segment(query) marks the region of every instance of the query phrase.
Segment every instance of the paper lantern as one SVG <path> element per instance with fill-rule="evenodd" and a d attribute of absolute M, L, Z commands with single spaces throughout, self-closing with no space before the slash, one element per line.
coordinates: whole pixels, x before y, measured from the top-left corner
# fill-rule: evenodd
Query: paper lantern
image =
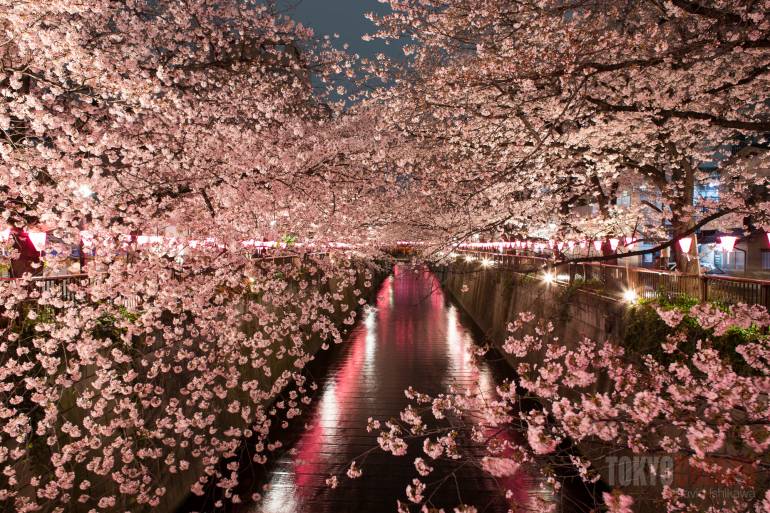
<path fill-rule="evenodd" d="M 678 240 L 678 243 L 683 253 L 689 253 L 690 250 L 692 245 L 692 239 L 691 237 L 687 237 Z"/>
<path fill-rule="evenodd" d="M 587 241 L 585 240 L 581 240 L 579 244 L 580 249 L 585 250 L 587 246 Z"/>
<path fill-rule="evenodd" d="M 42 251 L 45 248 L 47 236 L 47 232 L 29 232 L 28 236 L 30 240 L 38 252 Z"/>
<path fill-rule="evenodd" d="M 567 244 L 569 249 L 572 250 L 574 249 L 575 243 L 575 242 L 571 240 L 567 242 Z"/>
<path fill-rule="evenodd" d="M 594 240 L 593 243 L 593 245 L 595 249 L 597 252 L 601 251 L 602 243 L 602 241 L 600 240 Z"/>
<path fill-rule="evenodd" d="M 633 237 L 628 236 L 624 237 L 625 246 L 630 246 L 634 244 L 634 240 Z"/>
<path fill-rule="evenodd" d="M 620 241 L 616 238 L 611 238 L 609 241 L 612 251 L 616 251 Z"/>
<path fill-rule="evenodd" d="M 556 245 L 558 250 L 561 251 L 564 245 L 564 242 L 562 241 L 558 241 Z"/>
<path fill-rule="evenodd" d="M 723 251 L 732 252 L 737 241 L 737 237 L 733 236 L 721 236 L 720 241 Z"/>
<path fill-rule="evenodd" d="M 93 245 L 94 241 L 94 235 L 89 231 L 85 230 L 81 230 L 80 233 L 80 238 L 84 247 L 90 247 Z"/>

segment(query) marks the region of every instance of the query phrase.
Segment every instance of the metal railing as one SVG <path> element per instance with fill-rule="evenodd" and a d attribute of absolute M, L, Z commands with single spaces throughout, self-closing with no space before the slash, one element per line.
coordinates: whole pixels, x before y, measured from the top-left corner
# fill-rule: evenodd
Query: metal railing
<path fill-rule="evenodd" d="M 591 262 L 560 264 L 543 257 L 528 255 L 506 254 L 468 250 L 459 250 L 463 257 L 484 264 L 488 262 L 495 266 L 522 273 L 550 273 L 549 279 L 561 283 L 571 285 L 577 284 L 595 290 L 611 297 L 622 297 L 630 291 L 640 298 L 651 299 L 691 297 L 701 301 L 721 302 L 728 304 L 743 303 L 753 305 L 760 305 L 770 309 L 770 280 L 765 280 L 726 276 L 697 275 L 627 266 L 622 266 Z"/>

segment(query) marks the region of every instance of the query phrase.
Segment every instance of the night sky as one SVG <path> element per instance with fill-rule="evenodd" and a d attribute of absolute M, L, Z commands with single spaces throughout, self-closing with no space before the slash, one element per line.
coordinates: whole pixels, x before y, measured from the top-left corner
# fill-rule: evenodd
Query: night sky
<path fill-rule="evenodd" d="M 357 53 L 364 57 L 371 57 L 381 52 L 395 59 L 402 59 L 403 55 L 398 44 L 393 44 L 386 46 L 380 39 L 369 42 L 364 41 L 360 38 L 367 33 L 374 33 L 375 27 L 363 16 L 367 12 L 386 13 L 391 9 L 377 0 L 285 0 L 283 5 L 290 6 L 287 14 L 304 25 L 313 28 L 317 36 L 340 34 L 335 46 L 342 46 L 345 42 L 350 45 L 350 51 Z"/>

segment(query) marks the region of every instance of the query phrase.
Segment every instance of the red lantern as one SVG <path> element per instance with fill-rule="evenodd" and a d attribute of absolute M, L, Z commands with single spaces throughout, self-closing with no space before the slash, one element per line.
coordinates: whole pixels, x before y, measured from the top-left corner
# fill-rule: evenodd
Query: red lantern
<path fill-rule="evenodd" d="M 28 236 L 35 248 L 39 252 L 45 248 L 47 236 L 47 232 L 29 232 Z"/>
<path fill-rule="evenodd" d="M 737 237 L 733 236 L 720 236 L 720 242 L 723 250 L 727 252 L 732 252 L 737 241 Z"/>
<path fill-rule="evenodd" d="M 691 237 L 687 237 L 685 238 L 679 239 L 678 243 L 683 253 L 689 253 L 690 250 L 692 246 L 692 239 Z"/>

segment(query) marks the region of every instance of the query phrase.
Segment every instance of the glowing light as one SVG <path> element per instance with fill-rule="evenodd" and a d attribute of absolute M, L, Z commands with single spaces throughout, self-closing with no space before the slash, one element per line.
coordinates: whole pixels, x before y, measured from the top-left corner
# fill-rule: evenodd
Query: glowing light
<path fill-rule="evenodd" d="M 616 251 L 620 241 L 616 238 L 611 238 L 609 241 L 612 251 Z"/>
<path fill-rule="evenodd" d="M 595 249 L 597 252 L 601 251 L 602 243 L 602 241 L 600 240 L 594 240 L 593 243 L 593 245 Z"/>
<path fill-rule="evenodd" d="M 86 198 L 92 196 L 94 192 L 88 184 L 82 184 L 77 187 L 76 191 L 77 195 L 82 196 L 80 197 Z"/>
<path fill-rule="evenodd" d="M 85 230 L 81 230 L 80 233 L 80 237 L 84 247 L 91 247 L 94 243 L 94 235 L 89 231 Z"/>
<path fill-rule="evenodd" d="M 575 242 L 571 240 L 567 242 L 567 247 L 568 245 L 569 250 L 573 250 L 575 245 Z"/>
<path fill-rule="evenodd" d="M 28 235 L 30 240 L 38 252 L 42 251 L 45 248 L 47 236 L 47 232 L 29 232 Z"/>
<path fill-rule="evenodd" d="M 634 303 L 638 300 L 638 296 L 635 290 L 631 289 L 626 289 L 623 293 L 623 300 L 629 303 Z"/>
<path fill-rule="evenodd" d="M 724 251 L 728 252 L 732 252 L 737 241 L 737 237 L 733 236 L 720 236 L 720 242 L 722 247 Z"/>
<path fill-rule="evenodd" d="M 562 241 L 558 241 L 556 245 L 558 250 L 561 251 L 564 245 L 564 242 Z"/>
<path fill-rule="evenodd" d="M 6 228 L 5 230 L 0 231 L 0 241 L 7 241 L 10 237 L 10 228 Z"/>
<path fill-rule="evenodd" d="M 635 242 L 634 238 L 630 236 L 628 236 L 624 237 L 625 246 L 630 246 L 634 244 Z"/>
<path fill-rule="evenodd" d="M 550 285 L 551 284 L 555 281 L 555 277 L 553 273 L 549 271 L 546 272 L 545 271 L 542 278 L 545 283 Z"/>
<path fill-rule="evenodd" d="M 468 254 L 465 258 L 466 262 L 473 262 L 475 260 L 473 256 L 469 255 Z"/>
<path fill-rule="evenodd" d="M 586 240 L 581 240 L 579 244 L 579 246 L 581 250 L 585 250 L 586 249 L 588 244 Z"/>
<path fill-rule="evenodd" d="M 481 263 L 482 267 L 486 267 L 484 268 L 491 267 L 494 263 L 494 261 L 486 258 L 485 258 L 481 260 Z"/>
<path fill-rule="evenodd" d="M 691 237 L 687 237 L 685 238 L 679 239 L 678 243 L 683 253 L 689 253 L 690 250 L 692 246 L 692 239 Z"/>

